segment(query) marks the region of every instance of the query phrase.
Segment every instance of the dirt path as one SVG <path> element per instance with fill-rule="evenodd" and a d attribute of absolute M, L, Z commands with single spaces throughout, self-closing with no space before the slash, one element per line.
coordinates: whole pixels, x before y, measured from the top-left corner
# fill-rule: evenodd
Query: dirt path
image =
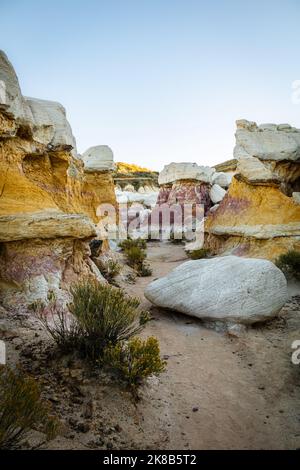
<path fill-rule="evenodd" d="M 166 448 L 212 449 L 293 448 L 300 448 L 300 366 L 291 365 L 291 344 L 294 339 L 300 339 L 300 320 L 299 303 L 295 300 L 285 306 L 284 319 L 279 319 L 266 326 L 248 330 L 241 338 L 231 338 L 226 334 L 202 327 L 201 322 L 186 316 L 154 308 L 150 309 L 155 318 L 147 328 L 146 334 L 152 334 L 158 337 L 160 341 L 162 354 L 168 357 L 167 371 L 159 380 L 153 398 L 158 399 L 157 394 L 161 399 L 161 414 L 165 419 L 166 432 L 165 441 Z M 145 307 L 152 308 L 143 295 L 145 286 L 153 279 L 164 275 L 187 258 L 181 245 L 154 242 L 148 244 L 148 258 L 153 269 L 152 278 L 139 278 L 136 284 L 128 287 L 128 291 L 142 299 Z M 148 410 L 146 405 L 143 410 L 146 421 Z"/>

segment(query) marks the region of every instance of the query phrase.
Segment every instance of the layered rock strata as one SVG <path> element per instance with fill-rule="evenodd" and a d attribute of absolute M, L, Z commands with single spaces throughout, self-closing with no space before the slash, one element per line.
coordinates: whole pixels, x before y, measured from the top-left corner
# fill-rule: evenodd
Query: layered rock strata
<path fill-rule="evenodd" d="M 300 249 L 300 207 L 298 195 L 300 188 L 300 130 L 285 124 L 278 125 L 272 124 L 264 124 L 259 126 L 255 123 L 243 120 L 237 121 L 236 144 L 233 154 L 237 160 L 237 171 L 227 193 L 217 209 L 208 215 L 205 227 L 207 233 L 205 244 L 215 253 L 235 254 L 243 256 L 248 256 L 268 258 L 274 260 L 281 254 L 290 249 Z"/>
<path fill-rule="evenodd" d="M 95 165 L 96 158 L 94 153 L 93 165 L 89 165 L 77 153 L 75 140 L 63 106 L 58 103 L 24 97 L 21 92 L 17 76 L 5 54 L 1 51 L 0 56 L 0 200 L 0 283 L 2 300 L 13 301 L 16 294 L 18 299 L 33 300 L 37 298 L 46 298 L 51 290 L 61 291 L 74 279 L 86 274 L 101 276 L 89 258 L 89 241 L 96 236 L 97 208 L 103 201 L 116 205 L 112 174 L 106 163 Z"/>

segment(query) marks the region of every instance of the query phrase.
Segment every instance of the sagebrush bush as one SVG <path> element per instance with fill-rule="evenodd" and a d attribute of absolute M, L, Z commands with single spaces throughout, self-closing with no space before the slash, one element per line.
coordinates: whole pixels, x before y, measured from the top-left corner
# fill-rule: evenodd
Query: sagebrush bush
<path fill-rule="evenodd" d="M 158 340 L 154 337 L 150 337 L 144 341 L 139 338 L 133 338 L 126 342 L 122 342 L 113 346 L 111 345 L 106 348 L 105 353 L 105 362 L 112 368 L 117 371 L 130 387 L 135 389 L 141 384 L 143 380 L 152 375 L 156 375 L 164 371 L 166 362 L 160 358 L 160 350 Z"/>
<path fill-rule="evenodd" d="M 40 389 L 36 381 L 19 370 L 13 370 L 6 366 L 0 366 L 0 449 L 14 449 L 19 448 L 29 432 L 34 429 L 43 432 L 46 436 L 46 440 L 51 440 L 56 436 L 59 428 L 59 424 L 56 418 L 50 415 L 50 408 L 41 397 L 40 393 Z"/>
<path fill-rule="evenodd" d="M 130 247 L 125 249 L 126 258 L 127 260 L 127 264 L 131 267 L 137 272 L 138 276 L 144 277 L 149 276 L 153 273 L 149 265 L 145 261 L 147 256 L 144 250 L 137 246 L 132 246 Z"/>
<path fill-rule="evenodd" d="M 208 249 L 203 248 L 199 249 L 193 250 L 187 252 L 187 255 L 193 260 L 195 260 L 207 257 L 210 254 L 210 250 Z"/>
<path fill-rule="evenodd" d="M 289 277 L 293 277 L 296 279 L 300 279 L 300 252 L 295 250 L 289 250 L 288 252 L 279 256 L 275 262 L 276 265 Z"/>
<path fill-rule="evenodd" d="M 38 315 L 42 319 L 44 326 L 62 350 L 72 350 L 84 356 L 94 360 L 101 360 L 103 350 L 107 345 L 126 340 L 138 333 L 149 318 L 148 312 L 140 312 L 138 308 L 141 302 L 136 298 L 127 296 L 124 291 L 108 284 L 104 284 L 89 279 L 71 287 L 72 301 L 68 306 L 69 310 L 57 308 L 56 304 L 51 304 Z M 57 315 L 57 321 L 53 320 Z M 69 318 L 71 312 L 71 321 Z"/>
<path fill-rule="evenodd" d="M 145 260 L 146 258 L 146 252 L 136 245 L 125 250 L 127 262 L 129 266 L 130 266 L 138 271 Z"/>
<path fill-rule="evenodd" d="M 123 240 L 119 243 L 119 247 L 124 251 L 128 250 L 128 249 L 133 247 L 137 247 L 143 250 L 145 250 L 147 246 L 146 240 L 141 238 L 131 239 L 129 236 L 128 238 Z"/>
<path fill-rule="evenodd" d="M 116 260 L 110 259 L 104 260 L 98 259 L 96 262 L 97 266 L 99 269 L 104 278 L 110 283 L 114 283 L 114 278 L 119 274 L 121 270 L 121 266 Z"/>
<path fill-rule="evenodd" d="M 82 331 L 80 325 L 76 320 L 74 316 L 70 314 L 70 312 L 56 301 L 56 299 L 54 299 L 46 305 L 44 304 L 37 304 L 33 306 L 33 310 L 35 310 L 38 318 L 44 327 L 62 351 L 65 352 L 73 351 L 81 348 Z"/>

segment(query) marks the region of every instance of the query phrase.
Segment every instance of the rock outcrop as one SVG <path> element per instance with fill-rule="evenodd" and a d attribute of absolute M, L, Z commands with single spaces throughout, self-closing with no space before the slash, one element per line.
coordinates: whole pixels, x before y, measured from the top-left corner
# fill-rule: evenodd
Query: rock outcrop
<path fill-rule="evenodd" d="M 237 323 L 250 324 L 272 318 L 281 310 L 287 298 L 287 283 L 284 275 L 273 263 L 267 260 L 241 258 L 233 256 L 226 256 L 207 259 L 189 261 L 180 265 L 163 278 L 154 281 L 148 285 L 145 291 L 146 298 L 154 304 L 164 308 L 170 309 L 208 321 L 221 321 L 229 323 Z"/>
<path fill-rule="evenodd" d="M 149 193 L 158 191 L 158 172 L 153 171 L 149 169 L 133 164 L 131 164 L 120 162 L 115 163 L 115 170 L 113 175 L 116 186 L 119 191 L 127 191 L 145 193 Z"/>
<path fill-rule="evenodd" d="M 93 155 L 93 164 L 86 168 L 83 160 L 77 153 L 75 141 L 63 107 L 59 103 L 23 97 L 18 80 L 13 68 L 5 54 L 0 52 L 0 81 L 1 85 L 0 120 L 0 275 L 1 297 L 13 302 L 14 294 L 23 299 L 46 298 L 50 290 L 62 291 L 67 284 L 81 275 L 88 274 L 101 276 L 89 257 L 89 240 L 96 236 L 97 208 L 103 202 L 116 203 L 112 175 L 107 166 L 97 167 L 97 155 Z"/>
<path fill-rule="evenodd" d="M 174 162 L 164 166 L 164 169 L 160 173 L 158 179 L 159 186 L 172 183 L 176 181 L 185 180 L 193 180 L 200 181 L 206 183 L 212 183 L 212 179 L 216 169 L 206 166 L 200 166 L 195 163 L 174 163 Z"/>
<path fill-rule="evenodd" d="M 84 167 L 86 172 L 98 172 L 114 170 L 114 166 L 113 153 L 109 146 L 103 145 L 91 147 L 82 154 L 82 158 L 84 162 Z"/>
<path fill-rule="evenodd" d="M 199 166 L 195 163 L 172 163 L 165 166 L 158 178 L 158 182 L 160 186 L 160 190 L 157 202 L 158 206 L 165 204 L 172 206 L 178 204 L 183 207 L 186 204 L 203 204 L 205 213 L 209 210 L 212 204 L 210 199 L 209 192 L 215 170 L 207 166 Z"/>
<path fill-rule="evenodd" d="M 257 126 L 255 122 L 237 121 L 236 143 L 234 154 L 237 160 L 237 170 L 227 193 L 217 209 L 209 214 L 205 224 L 206 234 L 205 246 L 211 249 L 216 255 L 221 253 L 263 258 L 274 260 L 281 254 L 290 249 L 300 249 L 300 207 L 297 196 L 300 188 L 300 131 L 286 124 L 279 125 L 271 124 Z"/>

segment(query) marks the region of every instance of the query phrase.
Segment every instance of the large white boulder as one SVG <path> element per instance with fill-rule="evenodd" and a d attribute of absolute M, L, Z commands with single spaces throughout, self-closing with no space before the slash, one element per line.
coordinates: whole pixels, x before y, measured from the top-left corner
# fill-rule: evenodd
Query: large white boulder
<path fill-rule="evenodd" d="M 240 120 L 236 122 L 237 126 L 236 137 L 236 145 L 234 151 L 234 158 L 239 160 L 244 157 L 255 157 L 261 160 L 267 160 L 282 161 L 286 160 L 293 161 L 299 161 L 300 157 L 300 130 L 285 124 L 264 124 L 259 126 L 255 123 L 244 120 Z"/>
<path fill-rule="evenodd" d="M 217 172 L 213 174 L 212 182 L 213 184 L 217 184 L 223 188 L 228 188 L 232 180 L 233 176 L 234 173 L 232 172 L 224 173 L 226 172 Z"/>
<path fill-rule="evenodd" d="M 237 171 L 249 182 L 253 184 L 262 182 L 273 181 L 275 178 L 275 176 L 270 168 L 266 167 L 262 161 L 255 157 L 245 156 L 239 159 L 237 166 Z"/>
<path fill-rule="evenodd" d="M 216 169 L 206 166 L 200 166 L 195 163 L 187 163 L 183 162 L 179 163 L 172 162 L 171 164 L 165 165 L 163 169 L 160 173 L 158 179 L 159 186 L 160 185 L 172 183 L 179 180 L 196 180 L 208 183 L 212 183 L 212 179 Z"/>
<path fill-rule="evenodd" d="M 177 267 L 166 276 L 154 281 L 148 285 L 145 291 L 146 298 L 154 304 L 161 307 L 170 309 L 205 320 L 219 321 L 250 324 L 272 318 L 280 311 L 287 299 L 287 282 L 282 272 L 269 260 L 244 258 L 232 256 L 226 256 L 207 259 L 189 261 Z"/>
<path fill-rule="evenodd" d="M 209 192 L 211 201 L 215 204 L 221 202 L 224 197 L 226 193 L 226 192 L 222 187 L 217 184 L 213 184 Z"/>
<path fill-rule="evenodd" d="M 66 117 L 66 112 L 64 107 L 60 103 L 51 101 L 32 98 L 25 98 L 26 103 L 30 110 L 32 118 L 31 123 L 33 139 L 38 142 L 46 145 L 57 146 L 70 146 L 74 149 L 74 153 L 76 153 L 76 142 L 72 132 L 71 127 Z"/>
<path fill-rule="evenodd" d="M 76 143 L 70 125 L 67 120 L 66 116 L 66 112 L 63 106 L 56 102 L 24 97 L 22 94 L 17 76 L 12 65 L 3 51 L 0 51 L 0 108 L 13 117 L 17 124 L 15 133 L 20 125 L 24 127 L 32 134 L 32 137 L 36 142 L 54 147 L 59 146 L 68 146 L 73 148 L 73 155 L 76 156 Z"/>
<path fill-rule="evenodd" d="M 109 146 L 105 145 L 100 145 L 91 147 L 82 154 L 82 158 L 84 162 L 85 171 L 89 172 L 93 172 L 112 171 L 114 167 L 113 153 Z"/>
<path fill-rule="evenodd" d="M 12 115 L 15 119 L 26 120 L 30 119 L 30 111 L 27 109 L 25 101 L 22 95 L 18 79 L 13 67 L 6 55 L 3 51 L 0 51 L 0 71 L 1 93 L 0 109 L 2 108 Z"/>

